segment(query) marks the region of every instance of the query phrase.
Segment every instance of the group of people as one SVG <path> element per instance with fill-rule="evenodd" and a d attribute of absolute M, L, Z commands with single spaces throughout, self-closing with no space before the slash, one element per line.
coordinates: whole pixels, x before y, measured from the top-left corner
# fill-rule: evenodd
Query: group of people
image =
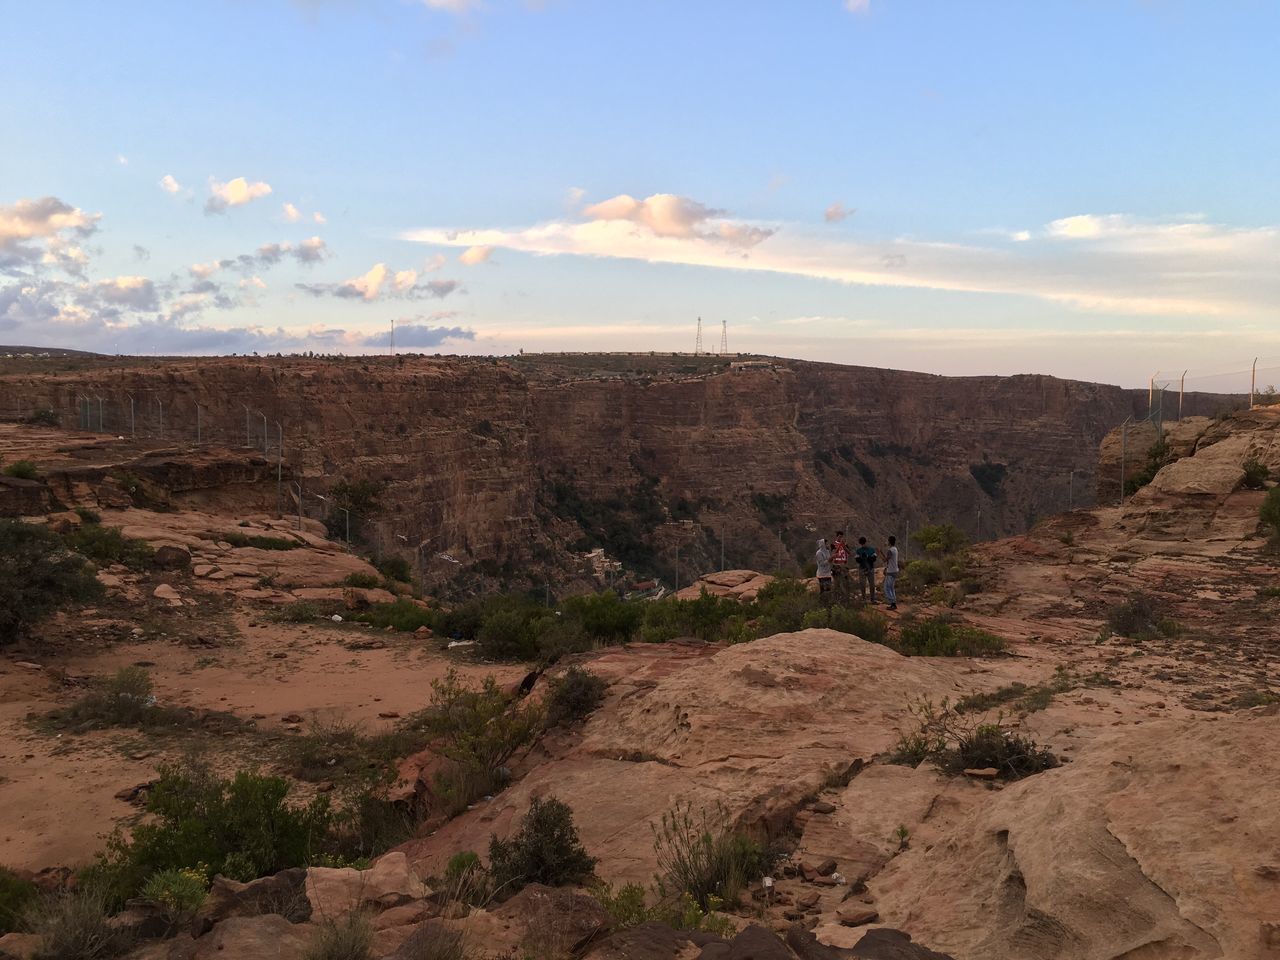
<path fill-rule="evenodd" d="M 899 556 L 895 536 L 888 536 L 888 550 L 882 551 L 867 543 L 867 537 L 858 537 L 857 547 L 851 551 L 842 531 L 838 531 L 831 543 L 825 538 L 819 538 L 816 555 L 817 577 L 820 593 L 834 592 L 838 597 L 848 598 L 851 594 L 849 564 L 851 555 L 855 565 L 860 596 L 865 602 L 876 603 L 876 566 L 879 561 L 884 563 L 883 594 L 889 610 L 897 610 L 896 583 L 899 573 Z"/>

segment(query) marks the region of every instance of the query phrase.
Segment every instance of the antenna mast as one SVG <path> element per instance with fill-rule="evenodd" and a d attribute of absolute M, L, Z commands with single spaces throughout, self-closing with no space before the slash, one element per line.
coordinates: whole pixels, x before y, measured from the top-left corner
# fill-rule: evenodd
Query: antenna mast
<path fill-rule="evenodd" d="M 394 336 L 395 330 L 395 320 L 393 317 L 390 322 L 391 326 L 390 330 L 389 351 L 390 355 L 394 356 L 395 352 Z"/>
<path fill-rule="evenodd" d="M 722 332 L 720 342 L 719 352 L 722 356 L 728 353 L 727 338 L 727 320 L 722 318 Z"/>
<path fill-rule="evenodd" d="M 694 353 L 695 356 L 703 354 L 702 326 L 702 322 L 700 317 L 697 318 L 697 329 Z"/>

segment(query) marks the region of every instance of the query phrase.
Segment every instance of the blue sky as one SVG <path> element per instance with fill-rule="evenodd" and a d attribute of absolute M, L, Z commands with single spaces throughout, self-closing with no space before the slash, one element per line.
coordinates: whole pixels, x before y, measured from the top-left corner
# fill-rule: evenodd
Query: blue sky
<path fill-rule="evenodd" d="M 568 0 L 287 0 L 108 4 L 45 2 L 8 4 L 0 105 L 10 148 L 0 152 L 0 339 L 125 352 L 377 351 L 395 319 L 402 343 L 442 352 L 620 349 L 691 350 L 697 315 L 715 340 L 725 319 L 732 349 L 951 373 L 1043 372 L 1137 385 L 1158 368 L 1235 369 L 1246 356 L 1280 354 L 1280 188 L 1273 159 L 1280 154 L 1280 4 L 1170 0 L 643 2 Z"/>

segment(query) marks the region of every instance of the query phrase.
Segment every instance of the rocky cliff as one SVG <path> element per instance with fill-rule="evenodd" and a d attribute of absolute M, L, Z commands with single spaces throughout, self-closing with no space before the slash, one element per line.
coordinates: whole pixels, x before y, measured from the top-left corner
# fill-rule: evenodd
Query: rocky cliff
<path fill-rule="evenodd" d="M 569 550 L 601 545 L 636 569 L 684 579 L 721 563 L 762 569 L 794 565 L 811 552 L 813 538 L 841 526 L 880 537 L 931 522 L 952 521 L 977 538 L 1019 533 L 1041 515 L 1093 501 L 1096 447 L 1109 428 L 1145 408 L 1145 392 L 1039 376 L 959 378 L 784 360 L 744 363 L 716 357 L 529 357 L 502 360 L 475 358 L 317 358 L 101 359 L 54 372 L 0 367 L 0 410 L 11 417 L 51 409 L 64 425 L 167 442 L 259 447 L 268 462 L 282 458 L 288 510 L 298 509 L 294 481 L 310 516 L 325 512 L 322 496 L 338 478 L 386 481 L 386 513 L 370 530 L 382 549 L 416 550 L 432 579 L 470 567 L 511 582 L 571 567 Z M 1188 412 L 1214 412 L 1219 398 L 1189 397 Z"/>

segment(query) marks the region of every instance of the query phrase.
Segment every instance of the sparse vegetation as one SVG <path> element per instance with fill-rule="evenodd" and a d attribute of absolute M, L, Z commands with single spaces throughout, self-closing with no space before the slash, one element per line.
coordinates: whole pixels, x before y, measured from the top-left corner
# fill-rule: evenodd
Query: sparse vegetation
<path fill-rule="evenodd" d="M 1263 490 L 1270 475 L 1270 469 L 1254 457 L 1245 461 L 1242 466 L 1243 472 L 1242 486 L 1246 489 L 1255 490 Z"/>
<path fill-rule="evenodd" d="M 570 807 L 555 798 L 545 798 L 534 798 L 515 835 L 505 841 L 492 836 L 489 851 L 490 871 L 495 889 L 505 893 L 514 892 L 529 883 L 539 883 L 549 886 L 584 883 L 592 874 L 597 860 L 587 855 L 579 839 Z"/>
<path fill-rule="evenodd" d="M 603 700 L 607 684 L 603 679 L 584 669 L 575 666 L 569 668 L 564 674 L 552 680 L 546 702 L 546 721 L 548 726 L 568 725 L 584 719 L 594 711 Z"/>
<path fill-rule="evenodd" d="M 428 708 L 410 717 L 403 727 L 439 742 L 439 752 L 451 762 L 451 767 L 436 776 L 432 791 L 438 810 L 452 817 L 482 796 L 495 791 L 510 776 L 504 765 L 513 754 L 531 741 L 542 723 L 541 713 L 534 707 L 515 702 L 499 688 L 492 677 L 487 677 L 480 688 L 465 686 L 452 669 L 443 680 L 432 681 L 432 698 Z"/>
<path fill-rule="evenodd" d="M 20 877 L 10 870 L 0 867 L 0 936 L 19 929 L 23 916 L 36 898 L 38 891 L 34 884 Z"/>
<path fill-rule="evenodd" d="M 660 825 L 653 825 L 658 891 L 663 898 L 677 901 L 687 894 L 703 912 L 715 911 L 722 903 L 734 901 L 748 882 L 762 873 L 767 866 L 765 853 L 759 844 L 731 827 L 723 808 L 717 807 L 712 813 L 705 810 L 695 815 L 690 804 L 679 804 L 663 816 Z"/>
<path fill-rule="evenodd" d="M 735 927 L 727 918 L 701 908 L 688 893 L 670 900 L 662 900 L 650 905 L 644 888 L 639 884 L 632 883 L 615 890 L 608 884 L 593 888 L 592 894 L 609 915 L 615 931 L 629 930 L 644 923 L 654 922 L 663 924 L 677 930 L 703 932 L 725 937 L 732 936 Z"/>
<path fill-rule="evenodd" d="M 201 906 L 208 892 L 209 880 L 207 873 L 199 868 L 188 868 L 161 870 L 152 875 L 143 886 L 141 892 L 142 897 L 160 903 L 164 908 L 169 919 L 175 926 L 189 922 Z"/>
<path fill-rule="evenodd" d="M 4 467 L 3 471 L 4 475 L 17 479 L 30 480 L 38 480 L 40 475 L 37 467 L 31 460 L 18 460 Z"/>
<path fill-rule="evenodd" d="M 105 890 L 92 882 L 78 884 L 75 888 L 36 900 L 26 914 L 25 927 L 42 940 L 34 960 L 104 960 L 124 954 L 132 945 L 131 937 L 110 924 L 112 901 Z"/>
<path fill-rule="evenodd" d="M 65 535 L 65 540 L 71 549 L 102 567 L 119 564 L 134 570 L 145 570 L 151 566 L 154 556 L 154 549 L 145 541 L 125 537 L 119 528 L 102 526 L 96 523 L 83 523 Z"/>
<path fill-rule="evenodd" d="M 976 657 L 996 655 L 1005 652 L 1006 644 L 1001 638 L 983 630 L 956 622 L 948 616 L 934 616 L 923 620 L 908 618 L 903 622 L 894 646 L 901 652 L 910 656 L 963 656 Z"/>
<path fill-rule="evenodd" d="M 1006 464 L 987 461 L 982 462 L 971 464 L 970 469 L 971 475 L 986 495 L 993 499 L 997 498 L 1001 491 L 1001 486 L 1007 472 Z"/>
<path fill-rule="evenodd" d="M 12 642 L 27 633 L 31 626 L 59 609 L 75 603 L 86 602 L 101 595 L 102 589 L 83 557 L 70 551 L 62 539 L 47 528 L 14 520 L 0 519 L 0 646 Z"/>
<path fill-rule="evenodd" d="M 1018 779 L 1058 766 L 1058 760 L 1049 750 L 1042 748 L 1029 738 L 1004 728 L 999 717 L 992 723 L 961 714 L 945 698 L 938 706 L 928 699 L 907 705 L 916 727 L 901 734 L 895 749 L 888 758 L 889 762 L 914 766 L 929 760 L 945 772 L 956 775 L 967 769 L 994 768 L 1001 778 Z"/>
<path fill-rule="evenodd" d="M 306 960 L 369 960 L 373 945 L 374 931 L 370 917 L 361 911 L 353 911 L 340 918 L 329 918 L 320 924 L 305 954 Z"/>
<path fill-rule="evenodd" d="M 412 583 L 412 568 L 408 560 L 402 557 L 392 556 L 383 558 L 375 565 L 379 572 L 388 580 L 408 583 Z"/>
<path fill-rule="evenodd" d="M 324 615 L 322 608 L 316 603 L 309 601 L 294 601 L 276 608 L 268 614 L 268 618 L 274 622 L 293 623 L 303 623 L 313 621 Z"/>
<path fill-rule="evenodd" d="M 382 582 L 378 575 L 367 573 L 356 572 L 347 575 L 343 581 L 343 585 L 349 587 L 363 589 L 371 589 L 380 587 Z"/>
<path fill-rule="evenodd" d="M 196 868 L 244 881 L 292 867 L 306 865 L 319 852 L 334 819 L 328 798 L 322 795 L 301 808 L 288 805 L 289 784 L 285 779 L 241 771 L 228 779 L 221 778 L 204 765 L 192 762 L 182 766 L 168 765 L 160 767 L 160 778 L 147 796 L 148 819 L 135 827 L 129 839 L 117 831 L 109 840 L 97 863 L 87 871 L 88 880 L 99 883 L 115 902 L 136 894 L 151 877 L 163 871 Z"/>
<path fill-rule="evenodd" d="M 1173 458 L 1168 444 L 1163 437 L 1158 440 L 1148 449 L 1146 461 L 1136 474 L 1131 477 L 1126 478 L 1124 488 L 1125 496 L 1131 495 L 1151 482 L 1162 467 L 1171 462 Z"/>
<path fill-rule="evenodd" d="M 423 626 L 432 627 L 437 621 L 434 612 L 419 606 L 410 598 L 402 598 L 391 603 L 382 603 L 374 604 L 353 616 L 353 620 L 370 624 L 379 629 L 384 629 L 389 626 L 399 632 L 412 632 Z"/>
<path fill-rule="evenodd" d="M 333 485 L 328 493 L 330 508 L 325 522 L 331 537 L 344 538 L 347 534 L 349 521 L 351 538 L 363 541 L 365 534 L 364 524 L 380 515 L 385 510 L 381 499 L 387 489 L 384 481 L 362 478 L 353 480 L 342 479 Z"/>
<path fill-rule="evenodd" d="M 241 533 L 237 531 L 226 533 L 210 533 L 209 538 L 223 541 L 237 548 L 253 548 L 272 551 L 287 551 L 299 548 L 303 545 L 298 541 L 293 539 L 259 534 L 253 535 Z"/>
<path fill-rule="evenodd" d="M 987 693 L 974 694 L 963 697 L 956 702 L 954 708 L 957 714 L 983 712 L 1009 704 L 1019 713 L 1030 713 L 1045 709 L 1056 695 L 1069 691 L 1077 685 L 1077 681 L 1064 669 L 1059 667 L 1052 680 L 1045 684 L 1032 686 L 1017 682 Z"/>
<path fill-rule="evenodd" d="M 54 427 L 59 427 L 61 424 L 61 419 L 57 413 L 51 409 L 38 409 L 25 418 L 23 422 L 29 425 L 34 425 Z"/>
<path fill-rule="evenodd" d="M 1273 540 L 1280 541 L 1280 486 L 1271 488 L 1259 509 L 1259 518 L 1263 525 L 1270 528 Z"/>
<path fill-rule="evenodd" d="M 1156 600 L 1148 595 L 1139 593 L 1133 595 L 1129 601 L 1112 606 L 1108 611 L 1106 618 L 1108 627 L 1113 634 L 1131 639 L 1148 640 L 1164 636 L 1175 636 L 1180 630 L 1177 621 L 1166 615 Z"/>

